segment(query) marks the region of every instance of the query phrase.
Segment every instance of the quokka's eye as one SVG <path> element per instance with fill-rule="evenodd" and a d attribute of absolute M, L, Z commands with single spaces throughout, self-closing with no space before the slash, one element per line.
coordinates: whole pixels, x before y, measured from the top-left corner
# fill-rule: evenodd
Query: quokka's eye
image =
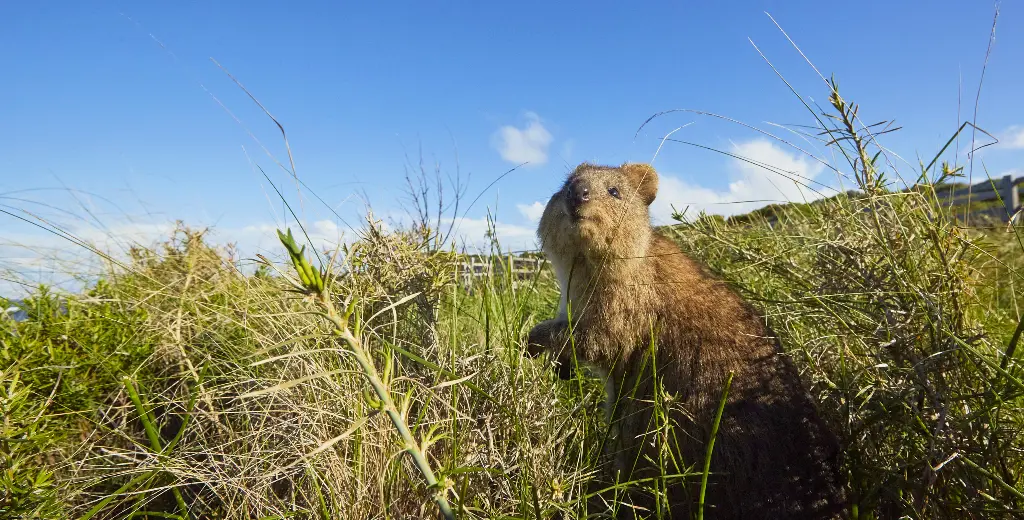
<path fill-rule="evenodd" d="M 612 187 L 608 188 L 608 193 L 612 196 L 618 199 L 621 199 L 620 193 L 616 187 Z"/>

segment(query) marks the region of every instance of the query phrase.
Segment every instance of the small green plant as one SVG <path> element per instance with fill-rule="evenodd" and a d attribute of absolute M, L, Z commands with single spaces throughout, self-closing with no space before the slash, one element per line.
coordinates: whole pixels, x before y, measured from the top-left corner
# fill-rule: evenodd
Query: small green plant
<path fill-rule="evenodd" d="M 52 469 L 37 462 L 38 453 L 53 442 L 46 422 L 41 421 L 52 401 L 36 399 L 21 379 L 19 366 L 0 367 L 0 443 L 0 517 L 8 518 L 56 516 L 60 510 L 56 484 Z M 4 318 L 0 316 L 0 326 Z"/>
<path fill-rule="evenodd" d="M 699 498 L 698 520 L 703 520 L 704 516 L 705 499 L 708 477 L 710 473 L 710 468 L 715 442 L 729 392 L 733 379 L 734 373 L 730 371 L 723 388 L 722 396 L 713 422 L 708 444 L 703 468 Z"/>
<path fill-rule="evenodd" d="M 332 334 L 345 343 L 361 368 L 376 397 L 367 399 L 370 407 L 385 412 L 401 438 L 403 450 L 410 456 L 434 495 L 434 499 L 441 514 L 447 520 L 454 520 L 454 513 L 445 495 L 448 486 L 438 480 L 426 456 L 427 448 L 439 439 L 435 435 L 436 428 L 429 429 L 421 443 L 415 439 L 406 421 L 409 405 L 408 398 L 398 406 L 392 397 L 388 382 L 391 370 L 387 364 L 382 377 L 364 347 L 359 334 L 360 322 L 354 312 L 357 301 L 353 295 L 348 296 L 344 311 L 339 312 L 325 282 L 330 276 L 330 270 L 324 272 L 312 266 L 304 254 L 305 246 L 298 247 L 289 229 L 285 235 L 278 230 L 278 237 L 287 250 L 294 269 L 299 279 L 288 278 L 295 290 L 314 299 L 321 309 L 321 315 L 329 321 L 333 327 Z M 395 307 L 416 296 L 412 294 L 395 303 Z M 350 328 L 350 321 L 354 318 L 354 322 Z"/>

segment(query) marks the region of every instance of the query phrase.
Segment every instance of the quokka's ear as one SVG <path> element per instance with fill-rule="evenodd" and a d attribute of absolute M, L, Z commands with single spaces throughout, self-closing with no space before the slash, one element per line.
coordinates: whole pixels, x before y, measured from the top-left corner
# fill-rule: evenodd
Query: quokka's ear
<path fill-rule="evenodd" d="M 654 200 L 656 196 L 658 188 L 658 174 L 651 165 L 643 163 L 626 163 L 619 168 L 624 172 L 632 187 L 640 198 L 646 205 L 650 205 Z"/>

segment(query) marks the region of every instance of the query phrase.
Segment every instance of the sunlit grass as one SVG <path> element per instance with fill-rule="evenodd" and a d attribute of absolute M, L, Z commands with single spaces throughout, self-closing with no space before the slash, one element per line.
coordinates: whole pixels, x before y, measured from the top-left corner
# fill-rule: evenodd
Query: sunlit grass
<path fill-rule="evenodd" d="M 522 356 L 524 333 L 557 310 L 558 287 L 546 265 L 525 279 L 513 277 L 505 256 L 494 254 L 492 267 L 465 285 L 458 269 L 463 256 L 451 241 L 441 216 L 451 207 L 425 178 L 412 181 L 416 219 L 406 227 L 386 229 L 370 215 L 355 241 L 331 251 L 302 251 L 303 261 L 276 264 L 264 258 L 257 270 L 183 224 L 158 248 L 134 247 L 124 259 L 106 259 L 107 270 L 80 293 L 58 295 L 43 287 L 17 305 L 28 315 L 23 322 L 0 316 L 0 516 L 54 518 L 430 518 L 449 505 L 457 518 L 567 518 L 595 512 L 590 483 L 603 470 L 603 384 L 582 372 L 572 381 L 559 381 L 547 363 Z M 760 308 L 797 364 L 824 416 L 841 438 L 855 518 L 1002 518 L 1023 514 L 1024 378 L 1015 352 L 1020 338 L 1021 243 L 1014 227 L 965 228 L 935 194 L 935 186 L 956 181 L 961 167 L 940 160 L 949 142 L 915 173 L 918 190 L 902 191 L 873 134 L 831 82 L 830 110 L 817 131 L 804 134 L 834 152 L 837 173 L 857 189 L 808 204 L 786 205 L 729 220 L 701 215 L 662 229 Z M 607 508 L 615 508 L 623 483 L 607 489 Z M 701 461 L 689 461 L 700 483 Z"/>

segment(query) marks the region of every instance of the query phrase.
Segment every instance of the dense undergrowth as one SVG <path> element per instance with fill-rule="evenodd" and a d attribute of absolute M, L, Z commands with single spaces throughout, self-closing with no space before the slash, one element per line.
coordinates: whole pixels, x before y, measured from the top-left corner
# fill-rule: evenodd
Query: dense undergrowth
<path fill-rule="evenodd" d="M 0 518 L 433 518 L 438 514 L 434 498 L 443 495 L 460 518 L 543 518 L 579 516 L 586 482 L 600 464 L 602 384 L 585 376 L 563 383 L 542 361 L 523 359 L 523 333 L 557 309 L 557 287 L 547 268 L 518 280 L 496 255 L 493 269 L 466 286 L 457 275 L 458 254 L 425 223 L 387 232 L 371 218 L 355 243 L 336 251 L 307 253 L 322 270 L 329 293 L 320 304 L 310 291 L 294 291 L 285 263 L 244 274 L 239 260 L 203 240 L 203 233 L 183 226 L 159 249 L 134 249 L 127 264 L 115 266 L 83 294 L 58 296 L 43 289 L 20 303 L 28 320 L 0 319 Z M 726 220 L 702 215 L 663 230 L 763 309 L 843 444 L 856 518 L 1010 518 L 1024 514 L 1023 378 L 1014 352 L 1019 339 L 1021 244 L 1013 227 L 964 228 L 927 187 L 951 181 L 960 170 L 934 161 L 920 170 L 919 190 L 897 192 L 861 132 L 854 108 L 833 94 L 834 123 L 820 137 L 841 156 L 858 191 L 807 204 Z M 323 304 L 351 310 L 350 326 L 417 445 L 404 445 L 353 351 L 323 313 Z M 439 482 L 429 489 L 411 453 L 420 452 Z"/>
<path fill-rule="evenodd" d="M 938 214 L 925 195 L 845 198 L 814 211 L 783 212 L 778 222 L 754 221 L 735 227 L 702 217 L 670 231 L 689 251 L 701 258 L 765 311 L 768 321 L 799 362 L 823 412 L 840 433 L 852 489 L 861 513 L 872 511 L 880 518 L 998 518 L 1021 514 L 1021 400 L 1023 388 L 1017 364 L 1005 355 L 1017 324 L 1015 285 L 1017 279 L 1014 235 L 993 229 L 969 232 Z"/>
<path fill-rule="evenodd" d="M 397 446 L 391 426 L 372 405 L 360 370 L 306 300 L 263 271 L 247 277 L 221 252 L 202 241 L 201 234 L 182 227 L 162 251 L 138 251 L 129 274 L 114 275 L 85 294 L 65 299 L 66 312 L 59 312 L 54 296 L 41 293 L 21 303 L 30 312 L 27 322 L 4 321 L 0 357 L 4 380 L 2 445 L 5 491 L 0 513 L 64 517 L 181 514 L 175 489 L 191 517 L 265 518 L 290 516 L 334 518 L 415 518 L 432 516 L 430 496 Z M 600 397 L 592 389 L 581 394 L 557 383 L 547 369 L 521 360 L 518 339 L 534 314 L 547 313 L 553 293 L 545 299 L 532 281 L 519 285 L 497 276 L 479 281 L 470 294 L 451 282 L 454 256 L 444 251 L 425 251 L 414 233 L 384 235 L 376 227 L 351 249 L 352 269 L 335 280 L 336 292 L 356 296 L 363 322 L 360 334 L 418 437 L 437 432 L 427 454 L 465 517 L 499 518 L 540 507 L 547 511 L 565 506 L 593 455 L 584 435 L 596 420 L 572 410 Z M 419 297 L 392 308 L 393 301 L 414 293 Z M 141 407 L 132 402 L 129 387 L 137 387 Z M 153 423 L 157 441 L 148 438 L 146 420 Z"/>

